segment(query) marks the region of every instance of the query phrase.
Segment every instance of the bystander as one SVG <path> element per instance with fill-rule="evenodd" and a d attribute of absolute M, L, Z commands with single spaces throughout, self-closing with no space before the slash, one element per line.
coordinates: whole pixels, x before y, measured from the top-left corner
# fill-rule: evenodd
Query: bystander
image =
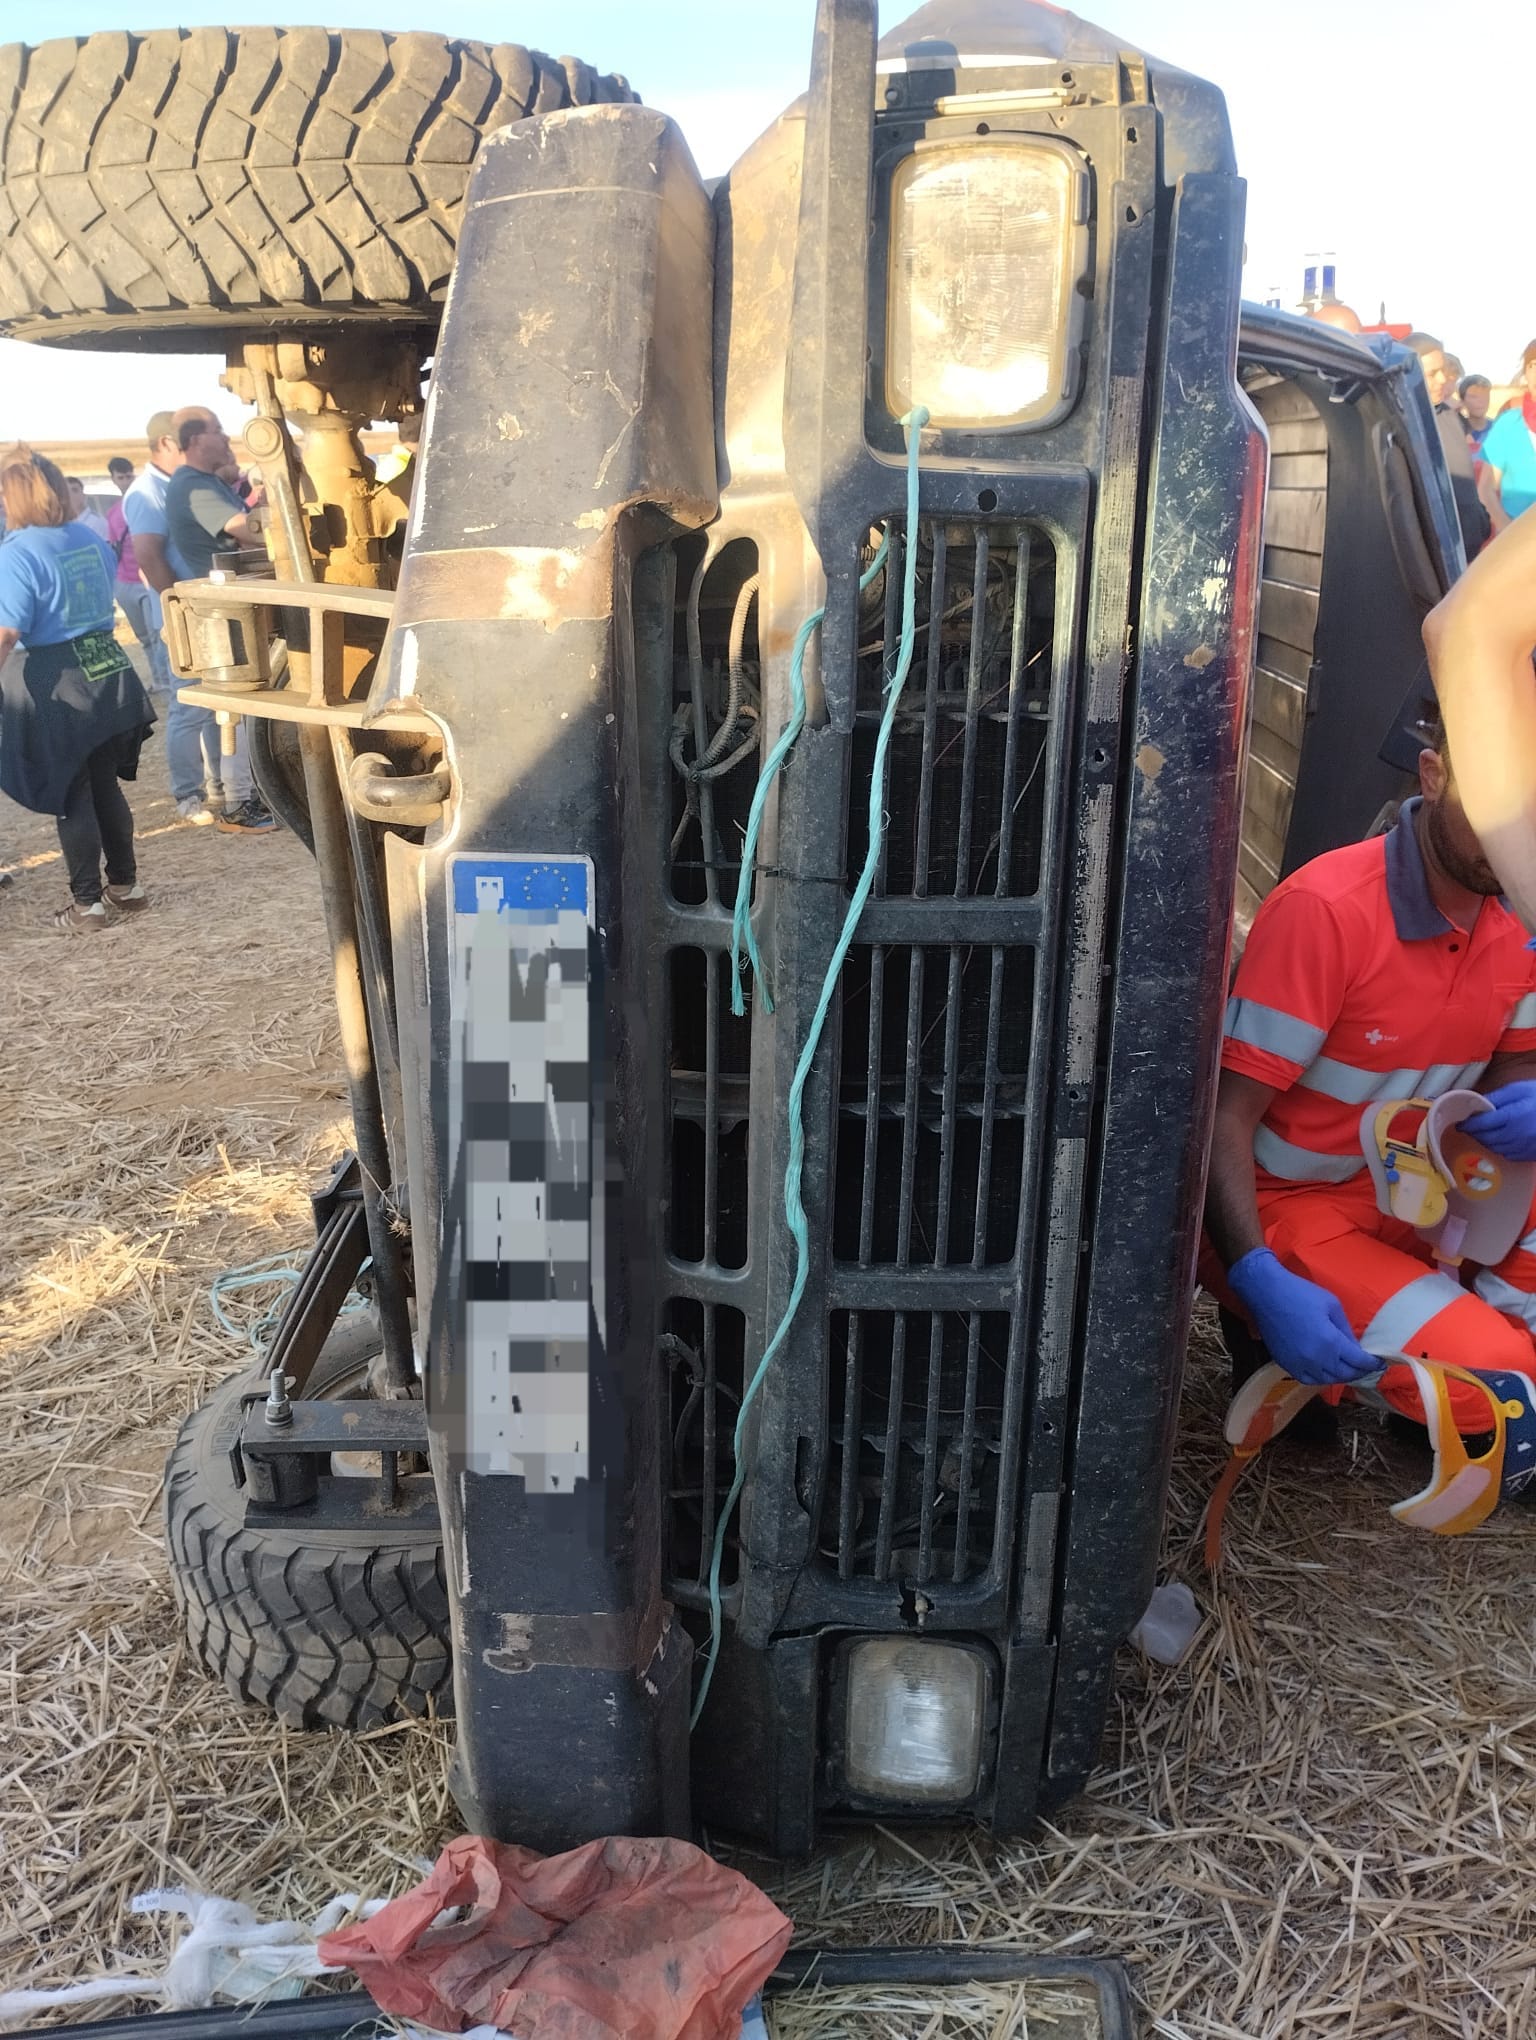
<path fill-rule="evenodd" d="M 173 682 L 162 636 L 162 620 L 158 592 L 143 579 L 138 564 L 134 540 L 127 523 L 124 500 L 135 478 L 132 463 L 122 455 L 109 461 L 109 474 L 121 498 L 107 511 L 107 539 L 116 559 L 114 590 L 116 602 L 144 652 L 149 669 L 149 686 L 159 714 L 168 712 Z"/>
<path fill-rule="evenodd" d="M 0 553 L 0 789 L 28 810 L 55 816 L 72 898 L 54 915 L 55 926 L 69 933 L 104 930 L 118 914 L 133 915 L 149 904 L 137 876 L 132 815 L 118 781 L 135 777 L 141 743 L 155 719 L 148 695 L 113 632 L 113 560 L 107 542 L 71 516 L 65 480 L 51 461 L 18 444 L 0 457 L 0 485 L 9 533 Z M 25 662 L 11 657 L 19 642 L 27 650 Z"/>
<path fill-rule="evenodd" d="M 1457 581 L 1424 624 L 1424 641 L 1468 820 L 1526 929 L 1536 931 L 1536 689 L 1532 680 L 1532 660 L 1536 650 L 1536 511 L 1535 507 L 1512 521 Z"/>
<path fill-rule="evenodd" d="M 1536 339 L 1526 346 L 1521 359 L 1522 397 L 1503 411 L 1488 430 L 1481 447 L 1483 500 L 1496 531 L 1501 529 L 1536 503 Z"/>
<path fill-rule="evenodd" d="M 193 406 L 176 412 L 175 423 L 182 460 L 166 489 L 167 557 L 177 579 L 204 579 L 254 538 L 245 507 L 238 495 L 219 478 L 218 469 L 232 462 L 231 444 L 215 413 L 205 407 Z M 235 752 L 218 754 L 217 772 L 224 801 L 214 812 L 215 825 L 226 831 L 249 834 L 270 832 L 276 827 L 272 815 L 254 792 L 242 724 L 235 724 Z M 209 710 L 197 710 L 208 719 L 202 727 L 203 745 L 220 741 L 217 722 Z"/>
<path fill-rule="evenodd" d="M 1457 387 L 1460 404 L 1463 429 L 1475 460 L 1481 458 L 1481 448 L 1491 425 L 1490 414 L 1491 387 L 1490 378 L 1476 373 L 1463 377 Z"/>
<path fill-rule="evenodd" d="M 69 521 L 81 524 L 106 542 L 108 537 L 106 520 L 101 513 L 91 507 L 82 478 L 68 475 L 65 479 L 70 517 Z"/>
<path fill-rule="evenodd" d="M 1490 517 L 1479 490 L 1476 473 L 1459 414 L 1450 406 L 1456 377 L 1440 340 L 1426 333 L 1410 333 L 1406 343 L 1418 356 L 1439 433 L 1467 558 L 1472 559 L 1489 537 Z"/>
<path fill-rule="evenodd" d="M 167 763 L 179 818 L 195 826 L 216 825 L 237 833 L 265 833 L 275 825 L 256 797 L 242 733 L 237 729 L 235 752 L 226 755 L 221 749 L 219 724 L 211 710 L 174 699 L 167 715 Z M 171 482 L 185 463 L 180 431 L 192 419 L 217 421 L 209 410 L 194 405 L 176 413 L 157 411 L 147 423 L 150 461 L 124 497 L 124 511 L 142 576 L 161 595 L 179 579 L 193 577 L 183 554 L 172 554 L 166 505 Z"/>

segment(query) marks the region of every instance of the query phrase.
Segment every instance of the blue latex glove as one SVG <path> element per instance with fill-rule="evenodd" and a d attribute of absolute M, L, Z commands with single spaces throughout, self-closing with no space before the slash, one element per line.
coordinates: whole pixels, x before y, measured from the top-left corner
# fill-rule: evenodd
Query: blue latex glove
<path fill-rule="evenodd" d="M 1229 1271 L 1230 1286 L 1249 1312 L 1272 1359 L 1296 1381 L 1318 1386 L 1347 1382 L 1364 1373 L 1377 1373 L 1383 1363 L 1362 1348 L 1352 1333 L 1339 1301 L 1329 1291 L 1285 1269 L 1271 1250 L 1261 1246 L 1241 1258 Z"/>
<path fill-rule="evenodd" d="M 1492 1152 L 1512 1161 L 1525 1162 L 1536 1161 L 1536 1080 L 1525 1080 L 1504 1085 L 1486 1094 L 1493 1111 L 1471 1114 L 1462 1124 L 1463 1130 Z"/>

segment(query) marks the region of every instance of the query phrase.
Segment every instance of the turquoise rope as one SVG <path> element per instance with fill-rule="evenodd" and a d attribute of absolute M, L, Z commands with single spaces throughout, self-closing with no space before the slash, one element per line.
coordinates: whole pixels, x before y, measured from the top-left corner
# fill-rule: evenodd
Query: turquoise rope
<path fill-rule="evenodd" d="M 812 636 L 824 620 L 825 606 L 814 610 L 799 627 L 793 647 L 790 672 L 791 710 L 788 722 L 765 760 L 749 811 L 733 913 L 731 957 L 731 1010 L 739 1018 L 745 1013 L 741 963 L 744 951 L 757 982 L 764 1010 L 771 1014 L 775 1006 L 766 981 L 751 915 L 751 897 L 758 845 L 765 809 L 770 790 L 805 724 L 807 707 L 803 668 L 805 654 Z M 858 581 L 861 593 L 870 585 L 888 557 L 889 537 L 882 535 L 877 551 Z"/>
<path fill-rule="evenodd" d="M 306 1262 L 303 1256 L 282 1254 L 232 1267 L 216 1277 L 209 1290 L 210 1307 L 217 1323 L 229 1337 L 247 1339 L 259 1357 L 264 1355 L 281 1317 L 286 1298 L 282 1294 L 246 1325 L 234 1321 L 223 1307 L 223 1297 L 239 1291 L 279 1284 L 290 1290 L 300 1282 Z M 337 1315 L 346 1315 L 366 1307 L 364 1299 L 353 1289 Z"/>
<path fill-rule="evenodd" d="M 718 1658 L 722 1629 L 720 1576 L 728 1524 L 744 1486 L 747 1415 L 798 1313 L 809 1275 L 809 1230 L 802 1194 L 805 1143 L 803 1097 L 840 976 L 880 864 L 885 834 L 885 767 L 896 711 L 912 664 L 916 632 L 916 573 L 919 490 L 918 456 L 921 430 L 930 413 L 918 405 L 901 422 L 908 430 L 906 532 L 900 644 L 897 661 L 888 681 L 873 757 L 869 791 L 868 848 L 791 1083 L 788 1101 L 789 1152 L 784 1183 L 785 1217 L 796 1247 L 796 1271 L 785 1309 L 744 1391 L 734 1431 L 735 1476 L 715 1526 L 708 1587 L 710 1632 L 691 1721 L 696 1726 L 705 1705 Z M 825 611 L 817 611 L 797 636 L 793 671 L 797 678 L 804 647 Z M 798 729 L 794 714 L 773 755 L 786 754 Z M 738 913 L 745 894 L 750 863 L 744 854 Z M 796 708 L 801 725 L 804 719 L 803 681 L 799 683 Z M 875 565 L 883 558 L 889 541 L 883 537 Z M 753 801 L 753 817 L 759 816 L 759 800 Z"/>

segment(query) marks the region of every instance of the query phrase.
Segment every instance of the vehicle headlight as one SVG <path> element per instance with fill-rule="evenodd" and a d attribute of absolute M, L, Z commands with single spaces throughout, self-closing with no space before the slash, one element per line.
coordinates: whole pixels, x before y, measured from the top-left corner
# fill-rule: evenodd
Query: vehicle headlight
<path fill-rule="evenodd" d="M 920 402 L 938 427 L 992 429 L 1046 424 L 1067 410 L 1075 393 L 1081 280 L 1087 259 L 1088 174 L 1081 160 L 1063 142 L 1024 136 L 965 142 L 920 142 L 892 179 L 886 357 L 886 402 L 897 417 Z"/>
<path fill-rule="evenodd" d="M 845 1780 L 851 1791 L 862 1797 L 955 1803 L 968 1799 L 979 1783 L 986 1722 L 988 1679 L 986 1661 L 979 1652 L 960 1646 L 898 1638 L 865 1638 L 849 1646 L 846 1662 Z"/>

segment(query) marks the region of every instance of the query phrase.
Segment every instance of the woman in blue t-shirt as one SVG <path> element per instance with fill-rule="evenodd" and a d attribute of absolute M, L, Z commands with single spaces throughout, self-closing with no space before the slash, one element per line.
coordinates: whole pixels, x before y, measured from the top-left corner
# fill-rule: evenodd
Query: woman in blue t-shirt
<path fill-rule="evenodd" d="M 1488 482 L 1483 495 L 1496 532 L 1536 503 L 1536 339 L 1525 347 L 1521 365 L 1523 398 L 1505 409 L 1489 429 L 1479 452 L 1486 466 Z"/>
<path fill-rule="evenodd" d="M 113 631 L 113 553 L 101 537 L 71 518 L 64 478 L 51 462 L 20 444 L 0 455 L 0 495 L 8 531 L 0 548 L 0 789 L 25 808 L 55 816 L 72 898 L 53 918 L 67 933 L 105 928 L 115 913 L 140 912 L 149 902 L 136 873 L 132 815 L 118 780 L 135 778 L 140 746 L 154 720 L 154 707 Z M 27 650 L 25 662 L 11 656 L 18 642 Z"/>

